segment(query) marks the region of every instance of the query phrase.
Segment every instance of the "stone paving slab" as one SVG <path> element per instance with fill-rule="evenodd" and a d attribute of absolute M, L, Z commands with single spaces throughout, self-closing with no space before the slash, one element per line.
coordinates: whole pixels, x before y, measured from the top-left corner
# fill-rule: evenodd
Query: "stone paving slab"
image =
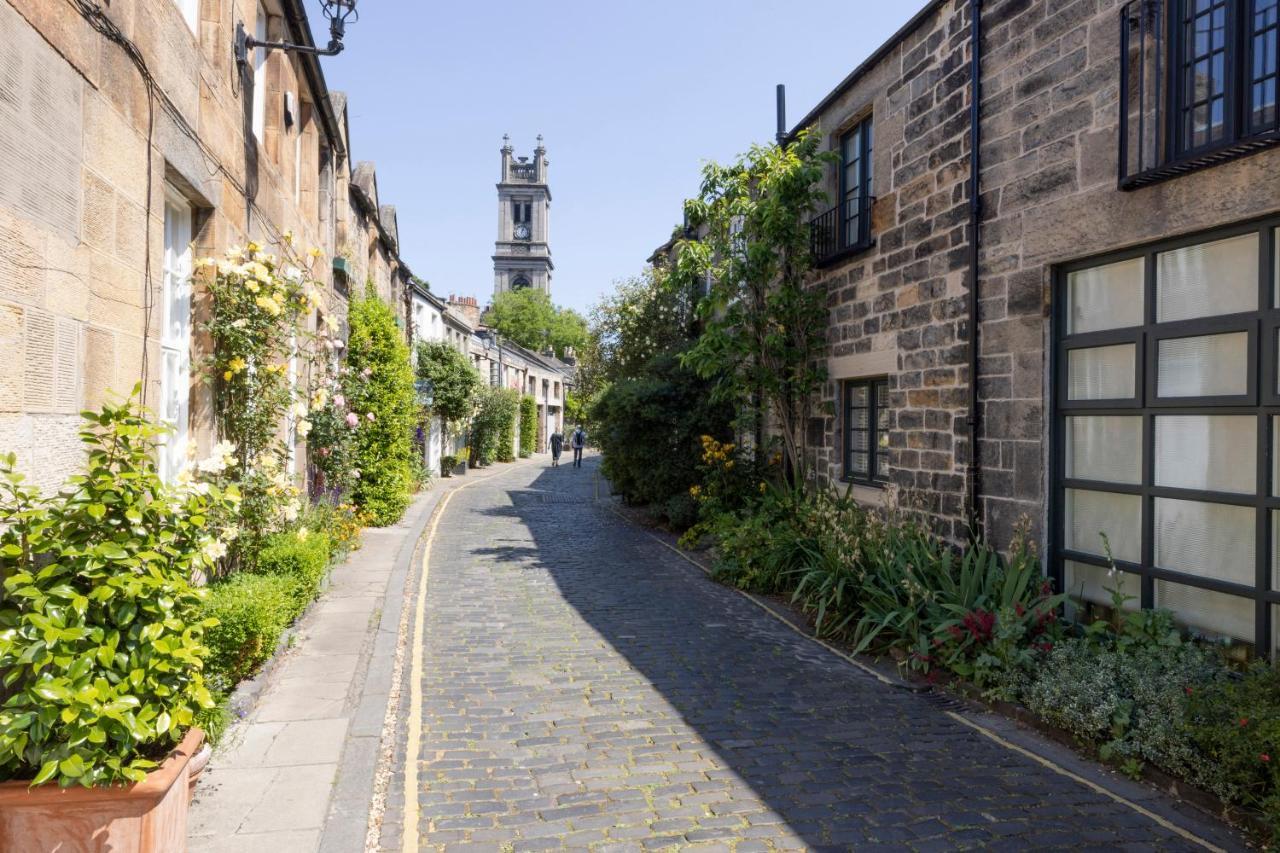
<path fill-rule="evenodd" d="M 527 469 L 455 495 L 435 539 L 428 585 L 420 707 L 423 719 L 418 763 L 420 824 L 410 829 L 421 849 L 777 850 L 798 849 L 1208 849 L 1241 849 L 1240 839 L 1218 824 L 1183 813 L 1165 796 L 1146 788 L 1143 808 L 1193 833 L 1190 839 L 1126 804 L 987 738 L 918 694 L 888 686 L 785 626 L 733 591 L 712 583 L 673 552 L 598 504 L 593 458 L 584 469 Z M 382 849 L 401 849 L 399 814 L 392 809 L 380 840 Z"/>

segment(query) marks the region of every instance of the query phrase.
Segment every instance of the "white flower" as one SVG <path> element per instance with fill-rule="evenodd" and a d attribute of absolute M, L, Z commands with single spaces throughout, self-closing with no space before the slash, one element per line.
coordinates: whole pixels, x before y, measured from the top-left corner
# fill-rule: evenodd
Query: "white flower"
<path fill-rule="evenodd" d="M 296 521 L 300 513 L 300 507 L 298 501 L 294 500 L 284 505 L 283 509 L 283 513 L 285 520 L 291 522 Z"/>
<path fill-rule="evenodd" d="M 303 401 L 298 401 L 293 404 L 292 411 L 295 416 L 301 418 L 305 418 L 309 412 L 307 404 Z"/>
<path fill-rule="evenodd" d="M 237 525 L 231 525 L 224 529 L 222 533 L 222 539 L 227 542 L 234 541 L 238 536 L 240 531 Z"/>
<path fill-rule="evenodd" d="M 354 479 L 359 479 L 361 475 L 360 469 L 353 469 L 351 474 Z"/>
<path fill-rule="evenodd" d="M 312 429 L 312 425 L 310 421 L 302 418 L 297 425 L 297 432 L 298 436 L 305 439 L 309 434 Z"/>
<path fill-rule="evenodd" d="M 366 413 L 366 419 L 371 422 L 375 421 L 375 414 L 372 410 Z"/>
<path fill-rule="evenodd" d="M 297 532 L 297 536 L 299 541 L 305 541 L 310 533 L 306 527 L 300 527 Z"/>
<path fill-rule="evenodd" d="M 213 562 L 225 556 L 227 552 L 227 545 L 222 541 L 215 539 L 208 539 L 203 546 L 203 553 L 205 557 L 209 562 Z"/>

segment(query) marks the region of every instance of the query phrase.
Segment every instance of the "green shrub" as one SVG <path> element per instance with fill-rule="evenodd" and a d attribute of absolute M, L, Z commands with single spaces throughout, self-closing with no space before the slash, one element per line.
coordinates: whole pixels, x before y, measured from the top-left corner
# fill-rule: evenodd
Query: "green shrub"
<path fill-rule="evenodd" d="M 12 454 L 0 458 L 0 669 L 4 676 L 0 714 L 0 778 L 90 786 L 140 780 L 214 701 L 203 677 L 208 652 L 200 593 L 188 583 L 194 572 L 207 572 L 225 551 L 216 523 L 232 516 L 234 494 L 193 482 L 184 474 L 175 488 L 162 483 L 156 471 L 157 440 L 163 430 L 147 421 L 130 402 L 85 414 L 81 438 L 88 452 L 86 466 L 57 496 L 47 498 L 24 486 Z"/>
<path fill-rule="evenodd" d="M 687 493 L 675 495 L 668 499 L 662 507 L 662 514 L 671 528 L 682 531 L 686 530 L 694 526 L 699 518 L 699 503 Z"/>
<path fill-rule="evenodd" d="M 450 477 L 461 461 L 458 456 L 452 455 L 445 455 L 441 457 L 441 473 L 443 477 Z"/>
<path fill-rule="evenodd" d="M 402 516 L 410 500 L 413 437 L 419 413 L 414 386 L 414 376 L 408 349 L 391 308 L 371 293 L 352 301 L 348 317 L 350 329 L 347 351 L 346 397 L 349 410 L 360 417 L 355 440 L 358 476 L 353 489 L 354 501 L 376 526 L 392 525 Z"/>
<path fill-rule="evenodd" d="M 488 464 L 494 461 L 511 461 L 514 457 L 513 445 L 515 424 L 519 405 L 519 394 L 516 390 L 489 387 L 481 393 L 478 409 L 472 423 L 471 436 L 472 463 Z"/>
<path fill-rule="evenodd" d="M 1029 709 L 1084 741 L 1099 744 L 1102 758 L 1126 762 L 1150 762 L 1169 772 L 1192 778 L 1201 775 L 1203 759 L 1186 735 L 1186 693 L 1226 676 L 1217 654 L 1194 644 L 1136 646 L 1126 649 L 1101 647 L 1087 637 L 1062 641 L 1049 652 L 1024 695 Z"/>
<path fill-rule="evenodd" d="M 316 532 L 303 527 L 300 531 L 277 534 L 271 537 L 259 555 L 255 569 L 257 573 L 287 577 L 293 580 L 291 620 L 301 614 L 317 595 L 329 568 L 331 556 L 329 536 L 322 530 Z"/>
<path fill-rule="evenodd" d="M 519 437 L 521 458 L 527 458 L 536 450 L 538 429 L 537 402 L 533 396 L 527 395 L 521 397 L 519 417 L 520 430 Z"/>
<path fill-rule="evenodd" d="M 628 503 L 662 506 L 675 495 L 686 494 L 698 483 L 702 435 L 726 437 L 731 433 L 732 406 L 711 401 L 712 383 L 681 367 L 677 357 L 664 355 L 652 360 L 640 378 L 622 379 L 609 386 L 591 411 L 596 423 L 595 439 L 603 454 L 603 473 Z"/>
<path fill-rule="evenodd" d="M 205 607 L 205 615 L 219 623 L 206 631 L 206 641 L 210 650 L 208 665 L 211 681 L 220 691 L 228 691 L 240 681 L 254 673 L 260 665 L 271 657 L 283 633 L 296 615 L 298 582 L 296 578 L 283 574 L 259 574 L 242 572 L 211 585 Z"/>
<path fill-rule="evenodd" d="M 1241 678 L 1218 678 L 1192 689 L 1188 713 L 1190 738 L 1204 759 L 1194 779 L 1224 799 L 1259 809 L 1268 821 L 1275 840 L 1280 842 L 1280 664 L 1255 663 Z"/>

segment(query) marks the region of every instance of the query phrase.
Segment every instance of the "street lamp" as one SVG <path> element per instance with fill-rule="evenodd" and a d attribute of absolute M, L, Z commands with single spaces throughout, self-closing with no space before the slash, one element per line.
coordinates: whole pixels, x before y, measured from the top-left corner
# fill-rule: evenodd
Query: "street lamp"
<path fill-rule="evenodd" d="M 321 0 L 323 14 L 330 22 L 330 40 L 326 48 L 320 48 L 313 45 L 302 45 L 286 42 L 273 42 L 261 41 L 247 34 L 242 21 L 237 24 L 235 51 L 237 63 L 243 68 L 248 62 L 249 50 L 259 48 L 269 51 L 277 49 L 292 52 L 324 56 L 334 56 L 342 51 L 346 23 L 357 23 L 359 16 L 356 10 L 357 0 Z"/>
<path fill-rule="evenodd" d="M 502 352 L 500 339 L 495 330 L 489 330 L 482 334 L 482 342 L 487 358 L 491 349 L 496 348 L 497 359 L 496 366 L 491 362 L 491 386 L 499 388 L 502 384 Z"/>

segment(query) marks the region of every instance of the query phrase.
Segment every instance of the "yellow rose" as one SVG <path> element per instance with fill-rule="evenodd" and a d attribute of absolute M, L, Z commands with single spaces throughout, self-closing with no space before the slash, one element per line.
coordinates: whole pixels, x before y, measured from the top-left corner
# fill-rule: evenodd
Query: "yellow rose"
<path fill-rule="evenodd" d="M 224 381 L 230 381 L 233 375 L 231 371 L 227 370 L 228 371 L 224 371 L 223 376 Z"/>

